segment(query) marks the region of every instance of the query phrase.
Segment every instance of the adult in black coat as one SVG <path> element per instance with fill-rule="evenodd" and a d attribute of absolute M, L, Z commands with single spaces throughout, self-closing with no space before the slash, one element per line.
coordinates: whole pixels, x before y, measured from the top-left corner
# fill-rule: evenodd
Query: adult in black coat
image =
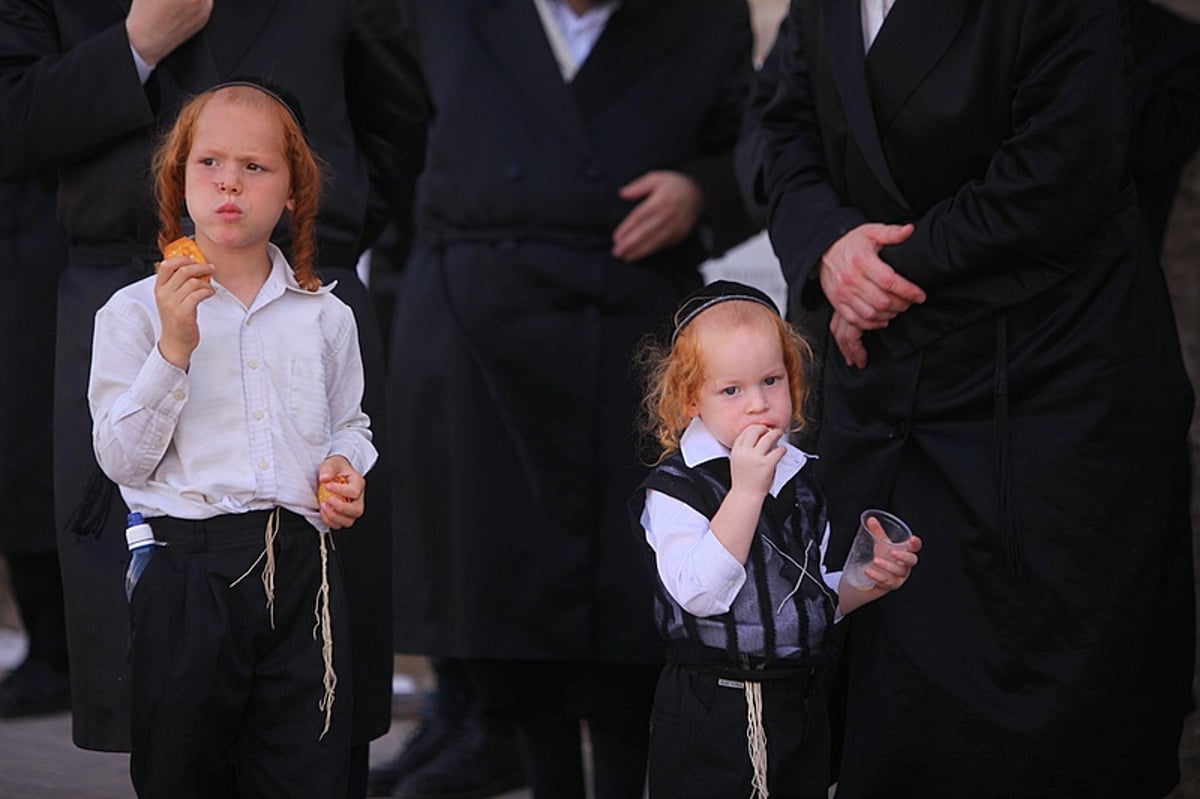
<path fill-rule="evenodd" d="M 21 181 L 0 181 L 0 273 L 9 289 L 0 293 L 0 342 L 0 374 L 7 375 L 5 389 L 0 392 L 0 485 L 9 486 L 13 496 L 0 529 L 0 551 L 6 559 L 13 592 L 29 644 L 25 660 L 0 683 L 0 719 L 67 710 L 71 706 L 62 586 L 54 527 L 52 479 L 52 408 L 56 284 L 66 262 L 66 241 L 55 219 L 55 178 L 50 174 Z"/>
<path fill-rule="evenodd" d="M 1178 779 L 1177 750 L 1182 719 L 1191 706 L 1194 616 L 1186 434 L 1193 404 L 1162 275 L 1145 236 L 1129 168 L 1131 128 L 1124 4 L 1115 0 L 897 0 L 865 54 L 859 2 L 795 0 L 781 47 L 778 88 L 763 116 L 770 232 L 796 301 L 831 305 L 833 344 L 825 361 L 817 468 L 830 502 L 832 564 L 840 563 L 864 507 L 885 506 L 907 520 L 925 542 L 921 567 L 904 589 L 850 620 L 847 728 L 838 797 L 952 797 L 968 789 L 992 797 L 1162 797 Z"/>
<path fill-rule="evenodd" d="M 652 624 L 652 594 L 642 546 L 633 535 L 626 506 L 643 475 L 632 422 L 640 391 L 630 373 L 629 354 L 639 338 L 666 321 L 680 298 L 702 281 L 697 266 L 710 255 L 749 234 L 735 185 L 731 153 L 752 71 L 750 18 L 744 0 L 629 0 L 618 5 L 573 79 L 565 80 L 534 2 L 526 0 L 430 0 L 409 4 L 431 111 L 426 167 L 419 181 L 415 244 L 399 292 L 392 352 L 394 463 L 398 471 L 397 646 L 402 650 L 464 659 L 493 710 L 502 702 L 531 746 L 535 795 L 582 796 L 578 716 L 589 718 L 599 796 L 641 795 L 650 700 L 663 649 Z M 572 13 L 595 4 L 571 2 Z"/>
<path fill-rule="evenodd" d="M 412 94 L 405 82 L 399 18 L 387 0 L 332 3 L 321 0 L 258 0 L 238 3 L 207 0 L 135 0 L 131 3 L 97 3 L 90 0 L 4 1 L 0 8 L 0 168 L 5 176 L 57 169 L 60 180 L 59 216 L 69 238 L 69 263 L 59 287 L 55 412 L 55 500 L 73 668 L 74 741 L 84 748 L 120 750 L 128 746 L 128 678 L 125 658 L 126 612 L 122 587 L 124 506 L 110 484 L 100 478 L 92 456 L 85 394 L 93 313 L 116 289 L 149 273 L 159 256 L 154 246 L 157 231 L 148 184 L 150 151 L 187 96 L 239 75 L 263 76 L 293 91 L 306 111 L 310 141 L 330 169 L 317 229 L 320 273 L 357 312 L 367 376 L 364 404 L 381 443 L 385 438 L 382 346 L 367 293 L 353 271 L 358 257 L 401 201 L 419 163 L 424 130 L 413 122 Z M 365 778 L 366 742 L 389 729 L 392 661 L 389 557 L 391 537 L 388 467 L 383 461 L 372 471 L 368 512 L 350 534 L 337 536 L 338 555 L 344 562 L 353 619 L 355 734 Z M 143 85 L 133 53 L 155 67 Z"/>

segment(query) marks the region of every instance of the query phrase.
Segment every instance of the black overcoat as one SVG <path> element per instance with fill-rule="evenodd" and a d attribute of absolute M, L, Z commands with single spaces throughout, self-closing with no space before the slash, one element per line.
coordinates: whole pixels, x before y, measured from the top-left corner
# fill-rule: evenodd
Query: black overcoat
<path fill-rule="evenodd" d="M 1130 118 L 1121 8 L 1116 0 L 898 0 L 864 60 L 858 2 L 799 0 L 792 5 L 776 94 L 764 117 L 771 236 L 797 300 L 823 304 L 815 269 L 823 252 L 848 229 L 863 222 L 915 222 L 914 236 L 880 256 L 928 293 L 928 300 L 865 338 L 870 363 L 863 370 L 848 368 L 834 349 L 825 360 L 817 470 L 829 495 L 834 565 L 844 556 L 861 509 L 884 506 L 907 520 L 926 544 L 905 587 L 851 617 L 848 750 L 838 795 L 957 796 L 970 784 L 990 796 L 1162 796 L 1173 783 L 1180 720 L 1189 708 L 1194 628 L 1185 437 L 1193 404 L 1163 280 L 1139 219 L 1128 167 Z M 956 734 L 938 739 L 924 720 L 958 718 Z M 890 746 L 872 750 L 886 727 Z"/>
<path fill-rule="evenodd" d="M 0 348 L 0 375 L 5 375 L 4 388 L 0 390 L 0 485 L 19 486 L 21 501 L 12 503 L 0 528 L 0 553 L 53 553 L 56 548 L 54 529 L 52 479 L 52 407 L 54 372 L 55 297 L 58 278 L 66 264 L 66 240 L 55 219 L 55 177 L 51 174 L 26 180 L 0 181 L 0 271 L 9 287 L 0 294 L 0 340 L 9 343 Z"/>
<path fill-rule="evenodd" d="M 100 490 L 92 448 L 86 394 L 93 314 L 116 289 L 149 273 L 156 258 L 157 225 L 150 192 L 149 152 L 187 97 L 222 81 L 244 75 L 269 78 L 293 91 L 306 113 L 309 139 L 330 169 L 318 223 L 319 271 L 357 314 L 367 379 L 364 407 L 383 441 L 384 385 L 382 348 L 369 298 L 352 270 L 359 254 L 392 213 L 419 162 L 424 130 L 408 125 L 413 103 L 404 76 L 401 22 L 390 2 L 310 0 L 217 1 L 207 27 L 162 61 L 145 87 L 139 83 L 123 22 L 129 4 L 109 0 L 38 0 L 0 3 L 0 166 L 6 176 L 58 170 L 60 219 L 69 239 L 69 264 L 59 285 L 55 409 L 55 501 L 70 647 L 75 743 L 86 748 L 113 750 L 128 748 L 127 612 L 122 588 L 124 507 L 117 492 Z M 368 512 L 352 531 L 334 536 L 346 581 L 355 653 L 355 741 L 361 743 L 385 733 L 390 724 L 391 659 L 389 570 L 391 531 L 386 459 L 369 474 Z"/>
<path fill-rule="evenodd" d="M 397 651 L 500 659 L 646 661 L 660 658 L 661 645 L 652 626 L 652 592 L 625 505 L 646 471 L 639 461 L 632 419 L 639 392 L 628 361 L 635 342 L 667 320 L 679 298 L 701 283 L 697 267 L 711 252 L 750 234 L 735 191 L 731 152 L 752 70 L 748 8 L 742 0 L 631 0 L 618 8 L 572 83 L 562 79 L 533 3 L 522 0 L 431 0 L 410 5 L 432 110 L 425 170 L 419 182 L 416 243 L 399 291 L 390 375 L 397 478 Z M 619 187 L 656 168 L 678 170 L 695 177 L 704 191 L 707 209 L 700 228 L 677 246 L 633 264 L 610 256 L 612 231 L 633 206 L 617 197 Z"/>

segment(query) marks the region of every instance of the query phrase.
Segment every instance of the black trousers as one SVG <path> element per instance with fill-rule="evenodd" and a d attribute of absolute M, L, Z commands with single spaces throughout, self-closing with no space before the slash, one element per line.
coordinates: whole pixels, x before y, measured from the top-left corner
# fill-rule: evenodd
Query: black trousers
<path fill-rule="evenodd" d="M 131 598 L 132 747 L 131 774 L 140 799 L 215 799 L 237 796 L 327 799 L 346 795 L 349 762 L 352 686 L 345 604 L 335 550 L 327 540 L 329 601 L 336 682 L 329 729 L 325 733 L 325 665 L 317 611 L 322 569 L 319 535 L 303 518 L 281 510 L 275 543 L 273 621 L 262 580 L 264 541 L 269 512 L 255 512 L 197 522 L 160 518 L 149 520 L 162 547 L 157 547 Z"/>
<path fill-rule="evenodd" d="M 650 799 L 725 799 L 750 796 L 753 768 L 748 752 L 747 729 L 747 704 L 744 683 L 699 667 L 670 663 L 663 669 L 655 695 L 649 758 Z M 768 788 L 771 799 L 827 799 L 830 776 L 830 731 L 827 704 L 827 675 L 820 669 L 813 677 L 769 677 L 761 681 L 762 716 L 766 739 Z"/>
<path fill-rule="evenodd" d="M 617 664 L 589 662 L 465 660 L 466 670 L 482 704 L 483 716 L 515 723 L 534 799 L 585 799 L 586 793 L 582 753 L 581 721 L 586 721 L 591 743 L 594 799 L 640 799 L 644 794 L 650 711 L 655 678 L 661 666 L 654 664 Z"/>

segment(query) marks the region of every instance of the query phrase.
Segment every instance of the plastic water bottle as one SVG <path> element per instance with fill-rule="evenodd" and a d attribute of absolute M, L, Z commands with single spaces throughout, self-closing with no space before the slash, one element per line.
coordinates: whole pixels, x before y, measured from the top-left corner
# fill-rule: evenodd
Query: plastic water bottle
<path fill-rule="evenodd" d="M 135 586 L 145 569 L 153 553 L 156 543 L 152 530 L 149 524 L 145 522 L 140 512 L 130 512 L 127 518 L 126 539 L 128 548 L 130 552 L 130 558 L 125 577 L 125 592 L 128 600 L 131 596 Z"/>

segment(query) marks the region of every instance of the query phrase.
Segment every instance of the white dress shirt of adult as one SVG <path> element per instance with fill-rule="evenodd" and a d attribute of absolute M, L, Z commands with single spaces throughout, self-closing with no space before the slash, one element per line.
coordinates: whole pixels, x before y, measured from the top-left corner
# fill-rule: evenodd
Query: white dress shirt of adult
<path fill-rule="evenodd" d="M 864 52 L 869 51 L 879 31 L 896 0 L 861 0 L 861 15 L 864 43 Z"/>
<path fill-rule="evenodd" d="M 697 617 L 706 617 L 728 612 L 746 580 L 746 568 L 717 540 L 707 517 L 678 499 L 654 490 L 648 490 L 641 522 L 649 544 L 655 552 L 659 577 L 667 591 L 683 609 Z M 694 418 L 680 438 L 680 453 L 689 469 L 711 460 L 729 457 L 730 451 L 717 440 L 699 418 Z M 783 441 L 786 452 L 776 470 L 770 493 L 774 497 L 814 457 Z M 827 524 L 820 541 L 820 578 L 836 597 L 842 572 L 827 572 L 824 563 L 830 531 Z"/>
<path fill-rule="evenodd" d="M 363 475 L 377 460 L 367 415 L 362 411 L 363 373 L 355 320 L 351 309 L 331 293 L 334 283 L 311 293 L 300 288 L 282 251 L 270 244 L 271 272 L 249 308 L 214 280 L 215 295 L 197 307 L 201 339 L 186 372 L 167 362 L 156 347 L 162 328 L 154 298 L 154 275 L 120 289 L 96 314 L 88 398 L 93 421 L 93 444 L 99 465 L 118 486 L 128 507 L 148 518 L 165 515 L 196 520 L 279 506 L 303 516 L 321 533 L 330 529 L 321 519 L 316 494 L 318 468 L 325 458 L 340 453 Z"/>
<path fill-rule="evenodd" d="M 538 12 L 564 81 L 570 83 L 586 59 L 605 28 L 609 19 L 620 3 L 616 1 L 596 3 L 581 13 L 577 13 L 566 0 L 533 0 Z"/>

